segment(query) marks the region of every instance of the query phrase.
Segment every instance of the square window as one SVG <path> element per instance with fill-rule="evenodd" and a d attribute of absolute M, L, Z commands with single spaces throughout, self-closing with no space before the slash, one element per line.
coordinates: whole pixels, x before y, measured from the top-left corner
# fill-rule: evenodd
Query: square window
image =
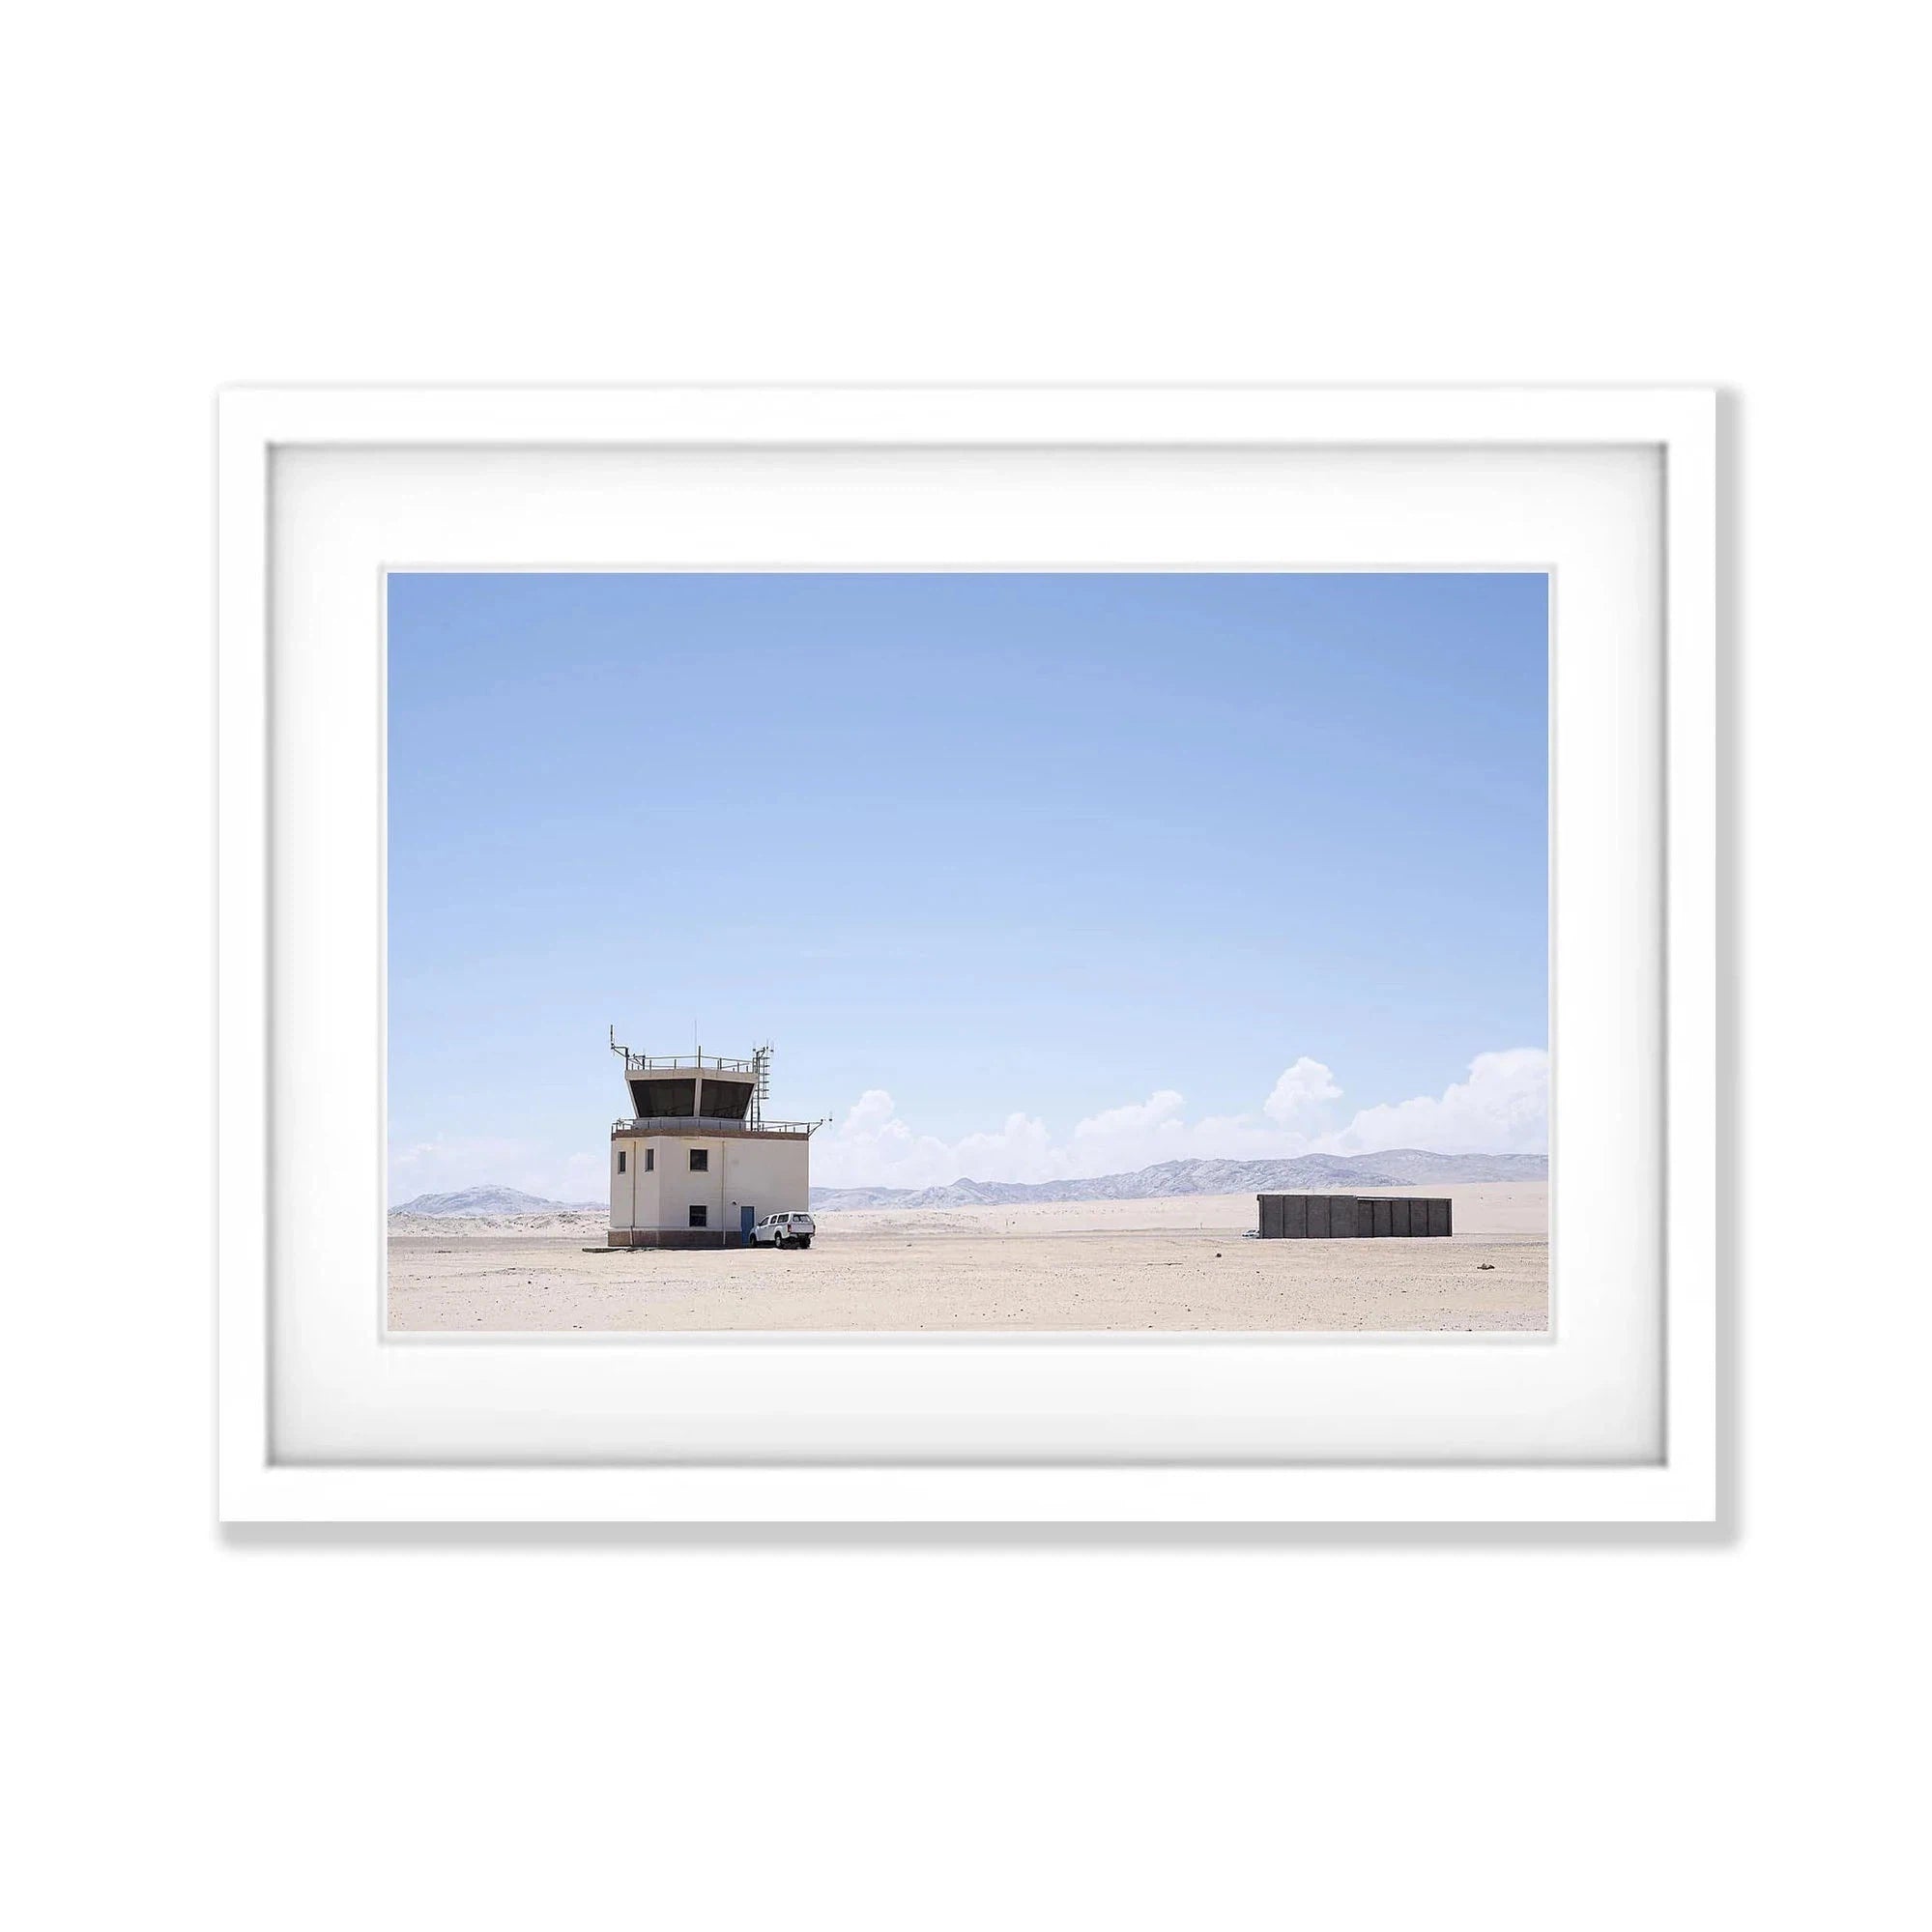
<path fill-rule="evenodd" d="M 645 1172 L 654 1171 L 654 1148 L 646 1148 Z"/>
<path fill-rule="evenodd" d="M 626 1169 L 627 1157 L 625 1150 L 620 1149 L 618 1156 L 617 1170 L 620 1175 L 625 1174 Z"/>
<path fill-rule="evenodd" d="M 708 1149 L 692 1149 L 689 1155 L 689 1164 L 690 1171 L 697 1172 L 708 1171 Z"/>
<path fill-rule="evenodd" d="M 689 1208 L 689 1226 L 693 1228 L 705 1228 L 707 1225 L 707 1208 L 703 1205 L 695 1205 Z"/>

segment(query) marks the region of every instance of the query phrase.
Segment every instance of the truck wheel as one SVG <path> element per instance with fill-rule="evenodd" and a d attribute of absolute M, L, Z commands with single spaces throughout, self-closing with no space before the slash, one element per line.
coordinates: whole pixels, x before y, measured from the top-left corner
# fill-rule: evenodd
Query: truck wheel
<path fill-rule="evenodd" d="M 812 1244 L 811 1236 L 804 1236 L 799 1239 L 797 1244 L 800 1249 L 809 1249 Z"/>

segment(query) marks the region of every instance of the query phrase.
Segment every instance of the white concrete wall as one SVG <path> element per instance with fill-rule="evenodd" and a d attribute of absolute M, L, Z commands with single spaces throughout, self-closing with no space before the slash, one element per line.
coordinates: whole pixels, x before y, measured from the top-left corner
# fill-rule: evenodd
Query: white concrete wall
<path fill-rule="evenodd" d="M 620 1173 L 620 1153 L 624 1154 L 626 1170 L 641 1164 L 633 1142 L 612 1139 L 609 1157 L 609 1201 L 608 1226 L 614 1230 L 633 1226 L 634 1175 L 630 1172 Z"/>
<path fill-rule="evenodd" d="M 708 1229 L 737 1230 L 742 1206 L 754 1206 L 758 1214 L 805 1209 L 809 1203 L 809 1141 L 803 1137 L 764 1139 L 735 1137 L 657 1136 L 614 1140 L 610 1162 L 610 1228 L 688 1229 L 691 1206 L 706 1206 Z M 703 1149 L 708 1157 L 706 1172 L 692 1172 L 688 1159 L 693 1149 Z M 626 1172 L 618 1173 L 618 1152 L 626 1152 Z M 646 1152 L 655 1156 L 651 1170 L 646 1171 Z"/>
<path fill-rule="evenodd" d="M 728 1226 L 737 1226 L 741 1206 L 753 1205 L 760 1216 L 772 1212 L 805 1210 L 809 1204 L 809 1140 L 803 1137 L 763 1139 L 728 1139 L 725 1142 L 724 1206 Z"/>
<path fill-rule="evenodd" d="M 656 1182 L 655 1220 L 638 1225 L 669 1230 L 682 1230 L 689 1227 L 689 1208 L 698 1204 L 707 1208 L 706 1227 L 714 1230 L 725 1225 L 721 1218 L 722 1141 L 714 1137 L 656 1137 L 649 1143 L 656 1149 Z M 696 1151 L 707 1155 L 706 1171 L 691 1171 L 690 1157 Z"/>
<path fill-rule="evenodd" d="M 613 1229 L 657 1226 L 659 1174 L 653 1169 L 647 1172 L 646 1152 L 657 1143 L 635 1138 L 613 1140 L 610 1158 L 610 1211 L 608 1225 Z M 618 1173 L 619 1151 L 625 1153 L 625 1172 Z M 661 1151 L 656 1154 L 656 1163 L 661 1165 L 663 1158 Z"/>

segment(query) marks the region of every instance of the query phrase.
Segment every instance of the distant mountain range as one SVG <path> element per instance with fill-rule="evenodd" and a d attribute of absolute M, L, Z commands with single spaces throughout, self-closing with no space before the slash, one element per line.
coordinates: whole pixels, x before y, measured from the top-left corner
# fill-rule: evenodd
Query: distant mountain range
<path fill-rule="evenodd" d="M 1403 1149 L 1354 1156 L 1309 1155 L 1293 1159 L 1242 1162 L 1217 1159 L 1173 1161 L 1128 1173 L 1030 1184 L 958 1180 L 946 1185 L 921 1189 L 813 1187 L 810 1205 L 823 1209 L 910 1208 L 1139 1198 L 1256 1192 L 1302 1192 L 1548 1179 L 1545 1155 L 1445 1155 L 1423 1150 Z M 424 1194 L 391 1207 L 390 1214 L 434 1217 L 533 1215 L 605 1210 L 603 1201 L 560 1202 L 500 1185 L 481 1185 L 458 1192 Z"/>
<path fill-rule="evenodd" d="M 453 1193 L 424 1194 L 391 1207 L 390 1214 L 411 1214 L 435 1217 L 491 1215 L 514 1215 L 591 1210 L 604 1211 L 606 1202 L 561 1202 L 539 1197 L 501 1185 L 483 1185 Z"/>
<path fill-rule="evenodd" d="M 1413 1148 L 1354 1156 L 1309 1155 L 1297 1158 L 1242 1162 L 1217 1159 L 1173 1161 L 1132 1172 L 1033 1184 L 979 1182 L 967 1179 L 918 1190 L 883 1188 L 812 1188 L 811 1206 L 824 1209 L 907 1208 L 1137 1198 L 1254 1192 L 1302 1192 L 1548 1179 L 1546 1155 L 1445 1155 Z"/>

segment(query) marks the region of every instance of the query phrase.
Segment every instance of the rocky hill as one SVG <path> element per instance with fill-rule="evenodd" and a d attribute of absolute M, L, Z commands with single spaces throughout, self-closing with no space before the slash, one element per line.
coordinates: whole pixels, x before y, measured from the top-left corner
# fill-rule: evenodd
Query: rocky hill
<path fill-rule="evenodd" d="M 604 1210 L 605 1202 L 561 1202 L 536 1197 L 503 1185 L 490 1184 L 473 1187 L 456 1193 L 424 1194 L 390 1207 L 389 1214 L 440 1218 L 465 1216 L 540 1214 Z"/>

